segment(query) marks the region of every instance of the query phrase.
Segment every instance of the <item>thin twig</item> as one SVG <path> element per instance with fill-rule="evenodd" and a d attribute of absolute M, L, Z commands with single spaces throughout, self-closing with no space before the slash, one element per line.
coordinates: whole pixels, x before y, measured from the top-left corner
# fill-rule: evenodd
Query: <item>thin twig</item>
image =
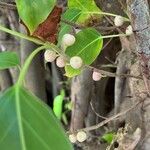
<path fill-rule="evenodd" d="M 108 42 L 107 40 L 107 43 L 103 46 L 102 51 L 104 49 L 109 45 L 113 38 L 110 38 Z"/>
<path fill-rule="evenodd" d="M 141 76 L 136 76 L 129 74 L 118 74 L 110 72 L 104 70 L 98 69 L 94 67 L 90 66 L 85 66 L 88 68 L 95 70 L 103 75 L 107 77 L 120 77 L 127 78 L 131 77 L 129 78 L 143 79 Z"/>
<path fill-rule="evenodd" d="M 61 20 L 62 22 L 71 26 L 75 28 L 82 29 L 89 27 L 87 26 L 82 25 L 75 23 L 74 23 L 68 20 L 62 19 Z M 114 26 L 105 27 L 103 26 L 99 26 L 98 29 L 102 31 L 108 31 L 116 29 L 116 27 Z M 96 26 L 91 26 L 94 27 Z"/>
<path fill-rule="evenodd" d="M 103 64 L 101 65 L 97 65 L 101 68 L 117 68 L 117 65 L 115 64 Z"/>
<path fill-rule="evenodd" d="M 138 102 L 134 105 L 128 109 L 120 113 L 118 113 L 118 114 L 111 117 L 101 122 L 100 123 L 86 128 L 80 129 L 77 131 L 87 131 L 85 132 L 95 130 L 103 126 L 109 122 L 110 122 L 117 119 L 122 116 L 126 114 L 131 111 L 131 110 L 135 108 L 142 102 L 144 101 L 140 101 Z"/>
<path fill-rule="evenodd" d="M 100 30 L 107 31 L 114 30 L 118 27 L 114 26 L 105 26 L 107 27 L 102 26 L 98 26 L 98 29 Z M 94 27 L 96 28 L 96 26 L 91 26 Z"/>
<path fill-rule="evenodd" d="M 114 21 L 113 23 L 112 19 L 107 16 L 104 16 L 111 25 L 114 26 Z M 122 30 L 118 27 L 116 27 L 116 29 L 119 33 L 123 33 Z"/>
<path fill-rule="evenodd" d="M 106 120 L 107 119 L 109 119 L 105 117 L 100 115 L 96 112 L 92 103 L 91 101 L 90 103 L 91 107 L 94 113 L 99 117 Z"/>

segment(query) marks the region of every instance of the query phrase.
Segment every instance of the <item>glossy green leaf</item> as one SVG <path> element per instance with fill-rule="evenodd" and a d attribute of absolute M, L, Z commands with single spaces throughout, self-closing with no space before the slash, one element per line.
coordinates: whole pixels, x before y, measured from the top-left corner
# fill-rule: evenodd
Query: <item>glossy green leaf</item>
<path fill-rule="evenodd" d="M 90 18 L 91 18 L 92 15 L 87 13 L 90 12 L 100 12 L 100 10 L 96 5 L 94 0 L 68 0 L 68 7 L 71 8 L 76 8 L 82 10 L 82 11 L 81 15 L 78 20 L 79 23 L 83 23 Z M 85 14 L 86 13 L 88 14 Z"/>
<path fill-rule="evenodd" d="M 110 145 L 113 140 L 115 136 L 115 133 L 107 133 L 103 135 L 101 139 L 102 139 L 108 143 L 109 143 Z"/>
<path fill-rule="evenodd" d="M 62 116 L 62 120 L 66 126 L 67 124 L 68 126 L 68 122 L 67 117 L 65 113 L 63 113 Z"/>
<path fill-rule="evenodd" d="M 66 65 L 65 68 L 65 76 L 69 77 L 70 78 L 80 74 L 81 73 L 81 69 L 75 69 L 70 66 L 71 65 Z"/>
<path fill-rule="evenodd" d="M 64 90 L 61 90 L 61 91 L 60 95 L 56 96 L 54 99 L 53 105 L 53 109 L 54 113 L 58 119 L 61 119 L 62 115 L 62 110 L 64 97 L 65 95 Z"/>
<path fill-rule="evenodd" d="M 100 53 L 103 45 L 103 39 L 101 37 L 100 33 L 98 33 L 95 29 L 89 28 L 88 28 L 81 31 L 77 34 L 76 33 L 75 39 L 76 37 L 76 42 L 71 46 L 66 49 L 65 53 L 70 57 L 76 56 L 80 56 L 82 59 L 84 64 L 86 65 L 90 65 L 97 57 Z M 66 73 L 65 75 L 69 77 L 71 77 L 79 74 L 80 72 L 79 68 L 78 70 L 74 69 L 70 66 L 66 66 L 65 69 Z"/>
<path fill-rule="evenodd" d="M 8 149 L 15 150 L 60 150 L 58 149 L 65 150 L 69 150 L 73 149 L 70 143 L 58 121 L 49 108 L 43 102 L 33 95 L 30 92 L 23 88 L 18 86 L 14 86 L 3 93 L 1 93 L 0 98 L 0 149 L 3 150 L 10 150 Z"/>
<path fill-rule="evenodd" d="M 76 40 L 74 44 L 66 49 L 65 53 L 70 57 L 76 56 L 80 56 L 82 59 L 84 64 L 88 65 L 92 63 L 97 57 L 100 53 L 103 45 L 103 39 L 101 37 L 100 33 L 98 33 L 95 29 L 91 28 L 86 28 L 88 29 L 85 29 L 81 31 L 75 36 Z"/>
<path fill-rule="evenodd" d="M 5 69 L 19 65 L 20 61 L 19 63 L 19 59 L 16 53 L 14 52 L 4 51 L 6 52 L 0 52 L 0 70 Z"/>
<path fill-rule="evenodd" d="M 62 19 L 66 21 L 72 22 L 72 23 L 76 22 L 79 17 L 81 13 L 81 10 L 74 8 L 70 8 L 72 9 L 67 9 L 67 11 L 62 15 Z M 60 43 L 64 34 L 69 33 L 71 30 L 71 26 L 63 22 L 61 22 L 60 33 L 59 31 L 58 42 L 59 42 L 58 45 L 60 45 Z"/>
<path fill-rule="evenodd" d="M 53 9 L 56 3 L 56 0 L 15 0 L 17 5 L 18 12 L 21 19 L 28 28 L 31 34 L 33 33 L 40 23 L 42 23 L 48 16 Z"/>

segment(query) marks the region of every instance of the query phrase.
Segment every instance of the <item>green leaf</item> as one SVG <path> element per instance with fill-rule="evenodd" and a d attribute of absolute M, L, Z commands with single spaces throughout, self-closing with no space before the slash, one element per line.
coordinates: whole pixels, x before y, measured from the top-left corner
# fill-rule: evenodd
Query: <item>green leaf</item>
<path fill-rule="evenodd" d="M 0 52 L 0 70 L 5 69 L 19 65 L 20 61 L 19 63 L 19 59 L 16 53 L 14 52 L 4 51 L 6 52 Z"/>
<path fill-rule="evenodd" d="M 40 23 L 42 23 L 48 16 L 53 9 L 56 3 L 56 0 L 16 0 L 17 7 L 19 15 L 21 19 L 28 28 L 31 34 L 33 33 Z"/>
<path fill-rule="evenodd" d="M 115 133 L 107 133 L 103 135 L 101 139 L 102 139 L 108 143 L 109 143 L 110 145 L 113 140 L 115 136 Z"/>
<path fill-rule="evenodd" d="M 66 65 L 65 68 L 65 76 L 69 77 L 70 78 L 80 74 L 81 73 L 81 69 L 75 69 L 70 66 L 71 65 Z"/>
<path fill-rule="evenodd" d="M 81 13 L 81 10 L 74 8 L 70 8 L 72 9 L 67 9 L 65 13 L 62 15 L 62 19 L 64 19 L 65 20 L 73 23 L 76 22 L 79 17 Z M 59 41 L 58 45 L 60 45 L 60 43 L 64 34 L 69 33 L 71 30 L 71 26 L 67 24 L 62 22 L 61 25 L 59 34 L 58 39 L 58 43 Z"/>
<path fill-rule="evenodd" d="M 58 119 L 61 119 L 62 115 L 62 110 L 64 97 L 65 95 L 64 90 L 61 90 L 61 94 L 55 97 L 53 104 L 53 109 L 54 113 Z"/>
<path fill-rule="evenodd" d="M 63 113 L 62 116 L 62 120 L 66 126 L 67 124 L 68 126 L 68 122 L 67 117 L 65 113 Z"/>
<path fill-rule="evenodd" d="M 68 7 L 71 8 L 76 8 L 82 10 L 82 13 L 78 20 L 79 23 L 83 23 L 87 20 L 91 18 L 91 15 L 87 13 L 90 12 L 100 12 L 100 10 L 96 5 L 94 1 L 95 0 L 68 0 Z M 96 15 L 95 15 L 93 16 L 98 16 Z M 85 14 L 86 13 L 88 14 Z"/>
<path fill-rule="evenodd" d="M 80 56 L 82 59 L 84 64 L 86 65 L 90 65 L 97 57 L 100 53 L 103 45 L 103 38 L 102 40 L 101 36 L 95 29 L 91 28 L 86 28 L 88 29 L 85 29 L 76 34 L 75 39 L 76 37 L 76 42 L 71 46 L 66 49 L 65 53 L 70 57 L 76 56 Z M 77 70 L 72 68 L 71 66 L 66 66 L 65 69 L 66 73 L 65 75 L 69 77 L 73 77 L 74 76 L 80 74 L 80 69 Z"/>
<path fill-rule="evenodd" d="M 43 102 L 33 95 L 28 91 L 22 87 L 16 86 L 15 86 L 0 94 L 0 149 L 3 150 L 10 150 L 8 149 L 15 150 L 60 150 L 58 149 L 65 150 L 69 150 L 73 149 L 70 143 L 58 121 L 49 108 Z"/>
<path fill-rule="evenodd" d="M 66 49 L 65 53 L 70 57 L 76 56 L 80 56 L 82 59 L 84 64 L 88 65 L 92 63 L 97 57 L 100 53 L 103 45 L 103 39 L 101 37 L 100 33 L 98 33 L 95 29 L 91 28 L 86 28 L 88 29 L 85 29 L 81 31 L 75 36 L 76 40 L 74 44 Z"/>

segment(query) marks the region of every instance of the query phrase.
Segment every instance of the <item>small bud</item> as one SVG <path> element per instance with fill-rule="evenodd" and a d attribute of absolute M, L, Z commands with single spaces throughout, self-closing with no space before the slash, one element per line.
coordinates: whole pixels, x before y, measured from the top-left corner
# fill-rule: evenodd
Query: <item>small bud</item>
<path fill-rule="evenodd" d="M 72 68 L 77 69 L 81 68 L 81 67 L 83 63 L 82 59 L 78 56 L 75 56 L 70 59 L 70 64 Z"/>
<path fill-rule="evenodd" d="M 72 134 L 70 134 L 69 137 L 70 142 L 72 143 L 76 143 L 77 140 L 76 135 Z"/>
<path fill-rule="evenodd" d="M 65 66 L 66 65 L 66 61 L 64 57 L 63 56 L 59 56 L 56 60 L 56 65 L 61 68 Z"/>
<path fill-rule="evenodd" d="M 77 134 L 77 140 L 80 142 L 84 142 L 87 138 L 87 134 L 83 131 L 79 131 Z"/>
<path fill-rule="evenodd" d="M 122 26 L 124 22 L 124 18 L 123 17 L 118 15 L 118 17 L 117 15 L 114 19 L 114 22 L 115 26 L 120 27 L 118 26 Z"/>
<path fill-rule="evenodd" d="M 126 29 L 126 35 L 128 35 L 128 36 L 132 34 L 133 34 L 133 30 L 131 25 L 129 25 Z"/>
<path fill-rule="evenodd" d="M 46 50 L 44 54 L 44 59 L 48 62 L 53 62 L 56 58 L 57 57 L 57 53 L 54 51 L 50 50 Z"/>
<path fill-rule="evenodd" d="M 62 39 L 62 45 L 70 46 L 74 44 L 75 42 L 75 37 L 73 35 L 69 34 L 65 34 Z"/>
<path fill-rule="evenodd" d="M 93 71 L 92 77 L 94 81 L 99 81 L 102 77 L 101 73 L 97 72 L 98 71 Z"/>

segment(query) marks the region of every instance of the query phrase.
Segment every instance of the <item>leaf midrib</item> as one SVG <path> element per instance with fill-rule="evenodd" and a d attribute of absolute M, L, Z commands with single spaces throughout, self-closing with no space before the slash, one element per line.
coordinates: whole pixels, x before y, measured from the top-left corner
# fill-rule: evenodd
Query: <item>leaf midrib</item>
<path fill-rule="evenodd" d="M 18 125 L 20 138 L 22 150 L 27 150 L 25 140 L 23 128 L 22 118 L 21 113 L 20 103 L 19 92 L 19 87 L 20 89 L 19 85 L 16 85 L 15 90 L 15 94 L 16 106 L 16 110 L 18 122 Z"/>
<path fill-rule="evenodd" d="M 81 54 L 85 49 L 98 40 L 102 38 L 100 37 L 97 38 L 85 46 L 81 51 L 76 54 L 77 56 Z"/>

